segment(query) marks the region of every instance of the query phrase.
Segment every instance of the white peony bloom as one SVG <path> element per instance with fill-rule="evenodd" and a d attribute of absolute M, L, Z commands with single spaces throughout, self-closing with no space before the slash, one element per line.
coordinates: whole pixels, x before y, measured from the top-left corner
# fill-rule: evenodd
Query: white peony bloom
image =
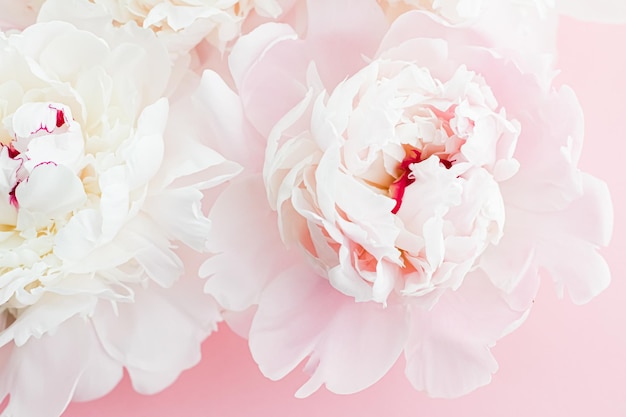
<path fill-rule="evenodd" d="M 64 22 L 37 23 L 18 34 L 0 36 L 0 350 L 5 364 L 0 372 L 0 397 L 10 392 L 9 415 L 48 416 L 60 414 L 71 398 L 88 399 L 106 394 L 119 380 L 126 366 L 136 389 L 147 394 L 162 389 L 199 360 L 199 344 L 214 328 L 220 316 L 210 297 L 202 296 L 195 276 L 183 276 L 183 262 L 175 249 L 180 246 L 203 252 L 210 223 L 201 210 L 202 190 L 218 184 L 235 175 L 240 169 L 184 131 L 188 103 L 180 99 L 169 104 L 164 92 L 169 82 L 171 64 L 167 52 L 151 32 L 131 25 L 89 33 Z"/>
<path fill-rule="evenodd" d="M 279 0 L 106 0 L 46 0 L 38 20 L 72 20 L 97 17 L 106 18 L 118 25 L 134 21 L 137 25 L 154 31 L 173 53 L 180 53 L 194 47 L 205 38 L 212 44 L 222 50 L 229 42 L 237 38 L 241 33 L 243 24 L 249 16 L 254 15 L 270 18 L 277 18 L 283 11 Z"/>

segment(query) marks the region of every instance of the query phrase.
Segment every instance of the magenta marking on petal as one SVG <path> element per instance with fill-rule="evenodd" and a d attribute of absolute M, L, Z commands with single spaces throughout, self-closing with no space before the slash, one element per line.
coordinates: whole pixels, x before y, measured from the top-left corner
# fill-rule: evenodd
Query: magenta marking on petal
<path fill-rule="evenodd" d="M 65 114 L 63 109 L 59 109 L 49 104 L 48 108 L 55 111 L 56 113 L 55 127 L 50 129 L 47 125 L 44 125 L 44 123 L 40 123 L 39 126 L 35 131 L 31 131 L 31 136 L 42 131 L 42 130 L 48 133 L 52 133 L 56 127 L 57 128 L 62 127 L 66 122 Z"/>
<path fill-rule="evenodd" d="M 33 170 L 38 167 L 42 165 L 47 165 L 51 164 L 55 166 L 57 166 L 57 163 L 53 161 L 45 161 L 37 164 L 33 167 Z"/>
<path fill-rule="evenodd" d="M 42 131 L 42 130 L 48 133 L 52 133 L 53 131 L 54 130 L 49 130 L 48 128 L 41 123 L 40 122 L 39 129 L 38 127 L 35 131 L 31 131 L 30 134 L 33 135 Z"/>
<path fill-rule="evenodd" d="M 14 148 L 13 143 L 8 144 L 10 145 L 5 145 L 8 149 L 8 154 L 11 159 L 15 159 L 16 157 L 20 155 L 20 152 Z"/>
<path fill-rule="evenodd" d="M 445 159 L 440 159 L 440 164 L 442 164 L 446 169 L 450 169 L 454 161 L 450 161 Z"/>
<path fill-rule="evenodd" d="M 9 203 L 17 209 L 19 208 L 19 204 L 16 195 L 16 189 L 20 182 L 19 180 L 13 187 L 11 191 L 9 193 Z"/>
<path fill-rule="evenodd" d="M 391 196 L 396 202 L 396 204 L 392 210 L 392 213 L 395 214 L 399 211 L 405 191 L 406 187 L 413 183 L 416 180 L 411 176 L 410 164 L 421 162 L 421 153 L 419 150 L 413 149 L 411 153 L 412 155 L 405 158 L 401 163 L 400 168 L 402 172 L 401 176 L 392 183 L 389 189 Z"/>
<path fill-rule="evenodd" d="M 56 127 L 58 128 L 64 125 L 65 123 L 65 116 L 63 110 L 59 109 L 56 109 Z"/>

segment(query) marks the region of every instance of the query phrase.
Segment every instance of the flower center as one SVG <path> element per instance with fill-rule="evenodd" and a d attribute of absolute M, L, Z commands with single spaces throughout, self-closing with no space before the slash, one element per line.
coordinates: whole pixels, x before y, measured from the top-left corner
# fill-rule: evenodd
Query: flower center
<path fill-rule="evenodd" d="M 422 158 L 424 154 L 423 152 L 414 148 L 410 148 L 400 166 L 401 175 L 389 186 L 389 195 L 397 202 L 392 210 L 392 214 L 397 214 L 402 204 L 405 189 L 415 181 L 411 166 L 413 164 L 422 162 L 426 158 Z M 450 169 L 454 161 L 440 157 L 440 164 L 447 169 Z"/>

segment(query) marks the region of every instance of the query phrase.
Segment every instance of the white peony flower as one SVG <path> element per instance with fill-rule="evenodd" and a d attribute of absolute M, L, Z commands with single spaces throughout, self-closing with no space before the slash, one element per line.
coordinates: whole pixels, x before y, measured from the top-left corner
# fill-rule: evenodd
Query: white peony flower
<path fill-rule="evenodd" d="M 117 25 L 134 21 L 137 25 L 154 31 L 167 46 L 171 53 L 179 54 L 194 47 L 204 39 L 223 51 L 227 44 L 238 37 L 241 33 L 243 24 L 249 16 L 256 15 L 268 18 L 276 18 L 283 12 L 280 2 L 285 0 L 123 0 L 45 0 L 39 20 L 74 20 L 82 18 L 107 18 Z"/>
<path fill-rule="evenodd" d="M 201 296 L 195 276 L 183 277 L 183 263 L 175 248 L 181 246 L 203 252 L 210 223 L 202 212 L 203 191 L 237 174 L 239 167 L 201 143 L 198 137 L 187 135 L 184 126 L 188 103 L 181 99 L 169 105 L 164 93 L 169 81 L 171 64 L 167 52 L 151 32 L 129 25 L 86 32 L 64 22 L 37 23 L 18 34 L 0 35 L 0 165 L 0 350 L 6 363 L 0 372 L 0 397 L 10 392 L 9 415 L 47 416 L 60 414 L 71 398 L 88 399 L 106 394 L 119 380 L 126 366 L 136 389 L 147 394 L 162 389 L 199 360 L 199 344 L 214 328 L 221 316 L 211 298 Z"/>

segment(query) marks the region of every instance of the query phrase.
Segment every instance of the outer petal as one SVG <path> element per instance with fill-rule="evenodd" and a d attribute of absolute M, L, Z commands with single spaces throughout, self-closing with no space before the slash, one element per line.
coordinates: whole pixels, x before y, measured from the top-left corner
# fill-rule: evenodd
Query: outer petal
<path fill-rule="evenodd" d="M 200 275 L 208 278 L 204 290 L 215 297 L 222 306 L 228 310 L 242 311 L 257 303 L 262 290 L 278 273 L 298 258 L 298 254 L 290 254 L 284 248 L 278 232 L 276 213 L 270 209 L 265 193 L 263 181 L 259 175 L 234 180 L 220 196 L 212 208 L 209 217 L 213 224 L 212 233 L 209 240 L 209 251 L 215 253 L 200 268 Z"/>
<path fill-rule="evenodd" d="M 334 393 L 348 394 L 362 390 L 379 380 L 393 365 L 402 351 L 407 335 L 405 308 L 396 305 L 385 308 L 377 303 L 355 303 L 353 299 L 340 294 L 323 278 L 318 276 L 303 264 L 283 272 L 265 291 L 250 330 L 250 349 L 262 372 L 271 379 L 280 379 L 297 366 L 305 357 L 311 356 L 304 370 L 312 374 L 310 380 L 297 391 L 296 396 L 303 397 L 310 395 L 323 384 Z"/>
<path fill-rule="evenodd" d="M 18 348 L 8 345 L 2 348 L 8 362 L 3 364 L 0 379 L 0 396 L 10 393 L 12 398 L 2 415 L 8 416 L 48 417 L 61 415 L 72 397 L 77 383 L 89 363 L 93 344 L 97 343 L 88 328 L 91 324 L 80 318 L 67 321 L 59 327 L 54 335 L 47 334 L 38 339 L 32 338 L 24 345 Z"/>
<path fill-rule="evenodd" d="M 104 396 L 111 392 L 114 388 L 121 380 L 123 376 L 123 366 L 106 353 L 97 339 L 93 326 L 90 324 L 89 337 L 93 340 L 92 345 L 92 357 L 85 366 L 82 374 L 79 379 L 73 396 L 72 401 L 90 401 Z"/>
<path fill-rule="evenodd" d="M 194 277 L 185 277 L 171 288 L 165 290 L 156 286 L 152 286 L 145 289 L 136 288 L 135 302 L 117 305 L 117 314 L 111 306 L 100 305 L 93 319 L 97 334 L 105 350 L 112 357 L 128 368 L 135 390 L 147 394 L 158 392 L 170 384 L 182 371 L 196 364 L 200 359 L 200 343 L 216 328 L 216 324 L 220 319 L 216 304 L 201 291 L 202 282 Z"/>
<path fill-rule="evenodd" d="M 387 29 L 387 25 L 381 8 L 374 1 L 346 0 L 307 0 L 309 25 L 307 35 L 307 42 L 319 71 L 325 86 L 330 90 L 347 77 L 355 73 L 363 66 L 364 58 L 373 58 L 378 44 Z M 341 65 L 336 64 L 341 61 Z"/>
<path fill-rule="evenodd" d="M 252 125 L 265 137 L 277 121 L 296 103 L 300 100 L 302 93 L 306 90 L 305 81 L 306 67 L 308 63 L 308 52 L 300 47 L 303 41 L 297 41 L 297 35 L 292 28 L 285 24 L 269 23 L 259 27 L 246 36 L 242 36 L 235 45 L 229 57 L 229 66 L 239 92 L 247 116 Z M 281 89 L 276 89 L 275 85 L 280 85 Z"/>
<path fill-rule="evenodd" d="M 348 76 L 356 72 L 363 65 L 363 57 L 373 57 L 377 43 L 386 28 L 385 20 L 381 10 L 374 2 L 362 2 L 351 0 L 316 0 L 307 2 L 308 10 L 308 32 L 305 39 L 298 40 L 294 30 L 285 24 L 267 24 L 261 26 L 237 42 L 229 59 L 230 68 L 242 98 L 247 115 L 254 126 L 266 137 L 277 120 L 297 103 L 307 89 L 306 84 L 307 70 L 310 62 L 314 61 L 326 86 L 330 89 Z M 274 85 L 282 85 L 277 90 Z M 291 81 L 285 84 L 285 78 Z"/>
<path fill-rule="evenodd" d="M 243 106 L 238 95 L 230 89 L 218 74 L 210 70 L 205 70 L 199 87 L 194 96 L 197 111 L 203 115 L 197 119 L 204 121 L 206 125 L 198 126 L 206 132 L 212 132 L 211 136 L 206 138 L 207 144 L 230 160 L 239 162 L 245 167 L 255 172 L 259 171 L 262 165 L 262 157 L 265 151 L 265 140 L 255 132 L 246 119 L 243 110 Z"/>
<path fill-rule="evenodd" d="M 70 298 L 51 293 L 45 293 L 37 302 L 26 310 L 6 329 L 0 335 L 0 346 L 5 345 L 13 340 L 16 345 L 21 347 L 34 338 L 39 338 L 48 332 L 58 328 L 66 321 L 79 314 L 84 315 L 88 314 L 93 310 L 95 302 L 94 298 L 87 295 L 76 295 Z"/>
<path fill-rule="evenodd" d="M 492 285 L 484 274 L 476 272 L 466 277 L 462 286 L 456 291 L 447 291 L 429 312 L 416 308 L 412 309 L 409 339 L 405 353 L 406 357 L 406 375 L 416 389 L 426 391 L 430 396 L 447 398 L 460 396 L 490 382 L 491 376 L 497 369 L 497 364 L 489 350 L 499 338 L 521 323 L 525 316 L 524 312 L 513 311 L 501 297 L 499 290 Z"/>
<path fill-rule="evenodd" d="M 236 116 L 219 114 L 221 123 L 231 126 L 228 136 L 213 126 L 212 108 L 203 107 L 202 99 L 206 95 L 211 95 L 212 100 L 219 102 L 226 108 L 224 112 L 233 110 L 231 97 L 227 95 L 227 87 L 207 90 L 204 80 L 199 86 L 194 85 L 197 80 L 191 80 L 193 90 L 185 91 L 188 95 L 172 100 L 170 115 L 165 133 L 166 138 L 177 138 L 165 141 L 165 156 L 160 170 L 151 182 L 151 194 L 157 194 L 165 187 L 181 187 L 190 185 L 198 189 L 210 188 L 223 182 L 237 174 L 241 170 L 237 164 L 226 159 L 219 152 L 230 147 L 223 145 L 235 141 L 242 129 Z M 235 152 L 231 152 L 228 156 L 234 161 Z"/>
<path fill-rule="evenodd" d="M 610 271 L 605 260 L 598 252 L 598 246 L 608 244 L 613 226 L 613 214 L 609 191 L 605 183 L 586 174 L 583 174 L 583 196 L 573 202 L 565 211 L 550 213 L 528 214 L 527 221 L 537 233 L 534 237 L 537 244 L 537 264 L 548 271 L 556 285 L 559 295 L 566 289 L 574 304 L 584 304 L 607 288 L 610 282 Z"/>

